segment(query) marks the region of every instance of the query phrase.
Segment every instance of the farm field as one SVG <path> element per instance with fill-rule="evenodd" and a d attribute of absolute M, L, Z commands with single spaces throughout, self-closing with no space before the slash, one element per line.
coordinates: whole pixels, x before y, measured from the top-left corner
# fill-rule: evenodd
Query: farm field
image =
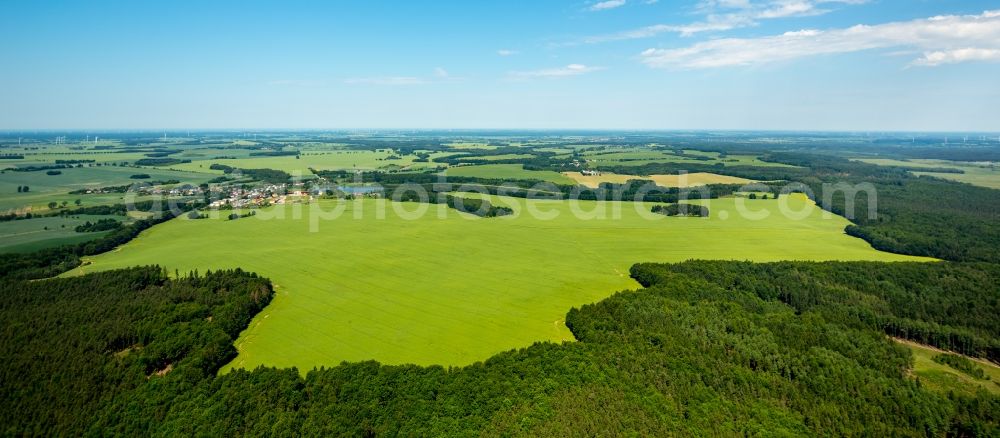
<path fill-rule="evenodd" d="M 111 150 L 105 151 L 75 151 L 62 148 L 52 148 L 55 150 L 49 151 L 32 151 L 18 152 L 25 156 L 25 159 L 10 160 L 12 159 L 0 160 L 0 169 L 15 167 L 23 167 L 33 165 L 47 165 L 55 164 L 57 160 L 92 160 L 96 163 L 114 163 L 131 162 L 146 157 L 146 153 Z"/>
<path fill-rule="evenodd" d="M 221 175 L 221 171 L 210 170 L 211 164 L 221 164 L 232 167 L 257 169 L 265 168 L 285 171 L 293 175 L 310 175 L 309 167 L 319 170 L 354 169 L 370 170 L 391 167 L 432 168 L 441 164 L 430 162 L 414 162 L 415 155 L 407 155 L 395 160 L 385 159 L 393 154 L 383 151 L 336 150 L 327 152 L 308 152 L 301 154 L 300 159 L 294 156 L 262 157 L 252 157 L 232 159 L 210 159 L 200 160 L 169 166 L 174 169 L 198 172 L 211 172 Z M 431 154 L 432 158 L 445 154 Z"/>
<path fill-rule="evenodd" d="M 562 174 L 552 171 L 533 171 L 523 169 L 523 164 L 491 164 L 487 165 L 461 166 L 450 168 L 444 173 L 449 176 L 456 176 L 505 179 L 533 179 L 551 182 L 556 184 L 569 185 L 575 184 L 574 180 Z"/>
<path fill-rule="evenodd" d="M 626 175 L 610 173 L 603 173 L 599 175 L 583 175 L 579 172 L 564 172 L 564 175 L 585 186 L 593 188 L 597 188 L 599 184 L 604 182 L 620 184 L 634 179 L 653 180 L 658 186 L 669 187 L 691 187 L 712 184 L 747 184 L 755 181 L 743 178 L 709 173 L 693 173 L 681 175 L 654 175 L 646 176 Z"/>
<path fill-rule="evenodd" d="M 910 350 L 914 358 L 913 374 L 920 379 L 922 385 L 938 392 L 945 393 L 952 391 L 972 396 L 981 388 L 1000 396 L 1000 367 L 987 361 L 968 358 L 973 362 L 989 376 L 990 380 L 978 380 L 946 365 L 935 362 L 932 358 L 944 352 L 938 349 L 908 341 L 897 339 L 895 340 Z"/>
<path fill-rule="evenodd" d="M 97 232 L 77 233 L 74 228 L 88 221 L 95 222 L 101 219 L 110 218 L 121 221 L 123 217 L 117 216 L 80 215 L 69 217 L 50 217 L 0 222 L 0 252 L 27 252 L 49 247 L 81 242 L 94 239 L 101 236 L 107 232 Z"/>
<path fill-rule="evenodd" d="M 702 201 L 712 210 L 711 218 L 670 218 L 649 213 L 650 204 L 532 200 L 491 197 L 494 203 L 515 209 L 512 216 L 484 220 L 438 205 L 387 202 L 382 200 L 326 201 L 278 206 L 260 210 L 255 217 L 233 221 L 177 219 L 155 227 L 118 250 L 88 259 L 88 263 L 66 275 L 157 263 L 171 272 L 239 267 L 273 279 L 278 292 L 274 301 L 255 319 L 237 342 L 239 356 L 228 366 L 251 369 L 259 366 L 296 367 L 303 372 L 318 366 L 373 359 L 390 364 L 404 363 L 458 365 L 476 362 L 500 351 L 527 346 L 538 341 L 569 341 L 574 339 L 562 320 L 570 308 L 602 299 L 616 291 L 639 286 L 627 275 L 630 265 L 644 261 L 672 262 L 691 259 L 782 260 L 925 260 L 875 251 L 866 242 L 844 235 L 845 219 L 823 213 L 804 197 L 792 196 L 779 200 L 753 201 L 731 198 Z M 342 207 L 340 218 L 316 221 L 316 232 L 310 232 L 311 218 Z M 786 203 L 792 211 L 804 212 L 806 218 L 798 221 L 779 214 L 779 206 Z M 741 206 L 769 218 L 755 220 L 735 214 Z M 426 208 L 428 213 L 408 221 L 399 211 L 411 212 Z"/>
<path fill-rule="evenodd" d="M 79 189 L 123 185 L 146 181 L 175 179 L 185 183 L 196 185 L 214 177 L 213 174 L 178 171 L 168 169 L 102 166 L 81 168 L 61 169 L 61 175 L 47 175 L 45 171 L 23 172 L 5 171 L 0 174 L 0 212 L 29 208 L 33 211 L 46 210 L 45 206 L 48 202 L 81 199 L 87 200 L 87 195 L 67 195 L 68 192 Z M 142 180 L 131 179 L 130 175 L 148 174 L 151 178 Z M 17 193 L 18 185 L 27 185 L 31 190 L 26 193 Z M 84 205 L 96 205 L 86 201 Z"/>
<path fill-rule="evenodd" d="M 480 156 L 464 157 L 460 157 L 459 161 L 475 160 L 496 161 L 504 160 L 527 159 L 531 158 L 535 155 L 529 154 L 501 154 L 497 155 Z"/>
<path fill-rule="evenodd" d="M 915 168 L 949 168 L 963 170 L 964 174 L 931 172 L 910 171 L 917 175 L 927 175 L 989 188 L 1000 189 L 1000 168 L 995 164 L 991 166 L 983 164 L 961 162 L 944 160 L 919 159 L 907 160 L 879 159 L 869 159 L 862 158 L 854 160 L 872 164 L 887 166 L 897 166 Z"/>
<path fill-rule="evenodd" d="M 639 166 L 652 163 L 678 163 L 708 165 L 721 164 L 727 166 L 789 167 L 795 167 L 786 164 L 766 162 L 753 155 L 729 155 L 721 158 L 719 153 L 690 150 L 683 150 L 685 156 L 663 151 L 639 150 L 629 150 L 631 151 L 610 152 L 604 151 L 587 153 L 583 155 L 592 167 L 603 166 Z M 704 157 L 709 159 L 697 159 L 693 156 Z"/>
<path fill-rule="evenodd" d="M 491 145 L 483 143 L 467 142 L 452 142 L 444 145 L 452 149 L 485 149 L 492 150 L 498 148 L 498 146 Z"/>

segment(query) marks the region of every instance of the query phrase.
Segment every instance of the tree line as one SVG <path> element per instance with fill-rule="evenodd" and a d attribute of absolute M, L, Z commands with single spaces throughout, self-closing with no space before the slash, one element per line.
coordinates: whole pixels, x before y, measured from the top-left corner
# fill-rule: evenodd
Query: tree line
<path fill-rule="evenodd" d="M 797 167 L 765 167 L 708 165 L 681 163 L 655 163 L 638 166 L 602 166 L 599 170 L 614 172 L 634 172 L 642 174 L 675 174 L 679 172 L 710 172 L 765 181 L 784 181 L 809 195 L 820 207 L 847 218 L 854 223 L 844 230 L 850 235 L 864 239 L 878 250 L 958 261 L 981 261 L 1000 262 L 1000 226 L 1000 199 L 997 190 L 925 176 L 914 176 L 903 168 L 872 165 L 829 155 L 795 152 L 773 152 L 763 156 L 764 160 L 792 165 Z M 871 199 L 864 190 L 854 191 L 867 185 L 871 187 Z M 777 183 L 771 183 L 771 192 L 776 193 Z M 868 215 L 874 209 L 875 216 Z"/>
<path fill-rule="evenodd" d="M 241 174 L 252 179 L 270 183 L 279 184 L 287 183 L 290 179 L 291 175 L 284 171 L 271 169 L 252 169 L 236 168 L 222 164 L 214 163 L 209 168 L 213 170 L 221 170 L 227 175 L 238 171 Z"/>
<path fill-rule="evenodd" d="M 304 376 L 296 369 L 261 368 L 216 373 L 235 354 L 231 342 L 273 295 L 268 281 L 237 271 L 166 275 L 159 267 L 134 268 L 70 278 L 28 282 L 0 280 L 0 313 L 6 322 L 0 367 L 5 434 L 111 435 L 397 435 L 760 435 L 995 436 L 1000 430 L 1000 398 L 983 390 L 971 396 L 931 391 L 907 373 L 913 361 L 908 349 L 886 338 L 874 317 L 883 312 L 968 329 L 996 339 L 997 267 L 984 264 L 786 262 L 771 264 L 693 261 L 674 265 L 637 264 L 631 272 L 645 287 L 568 311 L 565 322 L 579 342 L 535 344 L 462 367 L 383 365 L 370 361 L 309 370 Z M 986 320 L 954 314 L 954 309 L 981 303 Z M 927 278 L 956 277 L 941 289 Z"/>
<path fill-rule="evenodd" d="M 154 215 L 145 219 L 140 219 L 116 229 L 94 240 L 68 245 L 44 249 L 29 253 L 8 253 L 0 254 L 0 278 L 37 279 L 51 277 L 70 270 L 80 265 L 80 257 L 98 254 L 109 251 L 131 240 L 148 228 L 205 205 L 201 200 L 183 202 L 168 210 L 152 210 L 159 204 L 152 201 L 145 201 L 135 204 L 135 208 L 141 211 L 151 211 Z M 127 211 L 129 207 L 120 204 L 112 206 L 97 206 L 59 212 L 59 214 L 108 214 L 100 211 Z"/>
<path fill-rule="evenodd" d="M 214 373 L 237 354 L 233 342 L 239 333 L 270 300 L 274 292 L 268 281 L 238 270 L 192 274 L 171 280 L 158 267 L 141 267 L 93 274 L 79 278 L 46 280 L 42 282 L 0 280 L 0 316 L 5 321 L 0 347 L 5 362 L 0 368 L 0 399 L 5 407 L 0 412 L 0 427 L 5 435 L 65 435 L 100 434 L 113 429 L 94 421 L 120 416 L 122 429 L 147 420 L 125 418 L 133 413 L 119 407 L 132 405 L 143 392 L 158 392 L 156 400 L 170 400 L 178 396 L 180 388 L 214 378 Z M 156 415 L 151 405 L 146 414 Z"/>

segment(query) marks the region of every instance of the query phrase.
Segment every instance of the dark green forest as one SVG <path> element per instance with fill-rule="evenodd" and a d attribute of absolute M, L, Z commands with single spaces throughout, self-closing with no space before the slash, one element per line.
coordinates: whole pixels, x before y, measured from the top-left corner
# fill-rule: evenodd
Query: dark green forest
<path fill-rule="evenodd" d="M 906 169 L 874 166 L 820 154 L 775 151 L 764 158 L 800 168 L 659 164 L 628 167 L 629 173 L 650 174 L 705 171 L 770 181 L 792 182 L 827 209 L 853 220 L 846 231 L 882 250 L 941 258 L 944 262 L 930 263 L 687 261 L 679 264 L 639 263 L 629 273 L 642 287 L 567 312 L 566 323 L 578 342 L 539 343 L 463 367 L 386 366 L 373 361 L 312 370 L 262 368 L 217 374 L 235 356 L 234 340 L 274 295 L 269 280 L 241 271 L 169 273 L 158 267 L 139 267 L 69 278 L 49 278 L 79 265 L 81 256 L 110 251 L 151 227 L 205 203 L 200 200 L 126 224 L 93 241 L 25 254 L 0 254 L 0 316 L 3 320 L 0 424 L 3 435 L 266 435 L 381 436 L 388 435 L 593 436 L 597 435 L 798 436 L 1000 436 L 1000 398 L 984 390 L 971 394 L 930 390 L 911 372 L 914 360 L 909 350 L 890 338 L 910 340 L 969 356 L 1000 362 L 1000 198 L 994 190 L 909 174 Z M 737 186 L 642 191 L 639 180 L 597 189 L 478 179 L 439 181 L 435 174 L 372 174 L 386 189 L 415 184 L 449 206 L 496 216 L 507 213 L 484 201 L 447 195 L 464 182 L 482 192 L 527 197 L 628 199 L 637 193 L 651 203 L 724 196 L 739 190 Z M 856 196 L 851 209 L 840 183 L 872 185 L 877 191 L 878 210 L 869 218 L 867 196 Z M 512 162 L 550 171 L 567 166 L 548 153 Z M 948 353 L 934 360 L 976 377 L 968 359 Z M 260 180 L 287 180 L 287 173 L 265 169 L 241 170 Z M 427 148 L 427 142 L 411 141 L 397 148 L 403 155 Z M 113 206 L 101 214 L 126 214 L 125 206 Z M 777 193 L 776 184 L 762 186 L 761 191 Z"/>
<path fill-rule="evenodd" d="M 930 392 L 906 374 L 912 360 L 907 349 L 887 339 L 881 317 L 905 318 L 977 334 L 996 345 L 998 332 L 997 269 L 989 264 L 943 264 L 691 262 L 673 265 L 637 264 L 631 272 L 646 288 L 622 292 L 599 303 L 570 310 L 566 321 L 579 342 L 561 344 L 541 343 L 462 368 L 385 366 L 369 361 L 310 371 L 304 378 L 297 370 L 261 368 L 216 376 L 216 372 L 235 352 L 231 342 L 272 296 L 268 281 L 240 271 L 182 275 L 170 281 L 158 267 L 128 269 L 68 279 L 0 282 L 0 310 L 5 321 L 2 374 L 6 434 L 235 435 L 574 435 L 860 435 L 888 436 L 993 435 L 1000 433 L 1000 398 L 981 391 L 976 397 Z M 927 278 L 954 279 L 939 285 Z"/>
<path fill-rule="evenodd" d="M 213 378 L 218 369 L 237 354 L 232 342 L 255 314 L 268 304 L 273 293 L 269 281 L 238 270 L 189 275 L 179 280 L 167 280 L 166 273 L 156 267 L 141 267 L 93 274 L 78 278 L 37 281 L 7 280 L 0 282 L 0 317 L 4 322 L 0 346 L 4 360 L 0 370 L 0 384 L 3 409 L 0 418 L 4 435 L 79 435 L 89 430 L 98 435 L 113 429 L 99 423 L 121 415 L 142 414 L 154 419 L 164 407 L 154 402 L 167 401 L 184 388 Z M 122 410 L 138 405 L 147 410 L 140 412 Z M 145 398 L 156 392 L 167 398 Z M 171 376 L 160 380 L 157 373 Z M 130 433 L 138 433 L 142 429 L 132 428 Z M 119 416 L 116 422 L 129 423 Z"/>

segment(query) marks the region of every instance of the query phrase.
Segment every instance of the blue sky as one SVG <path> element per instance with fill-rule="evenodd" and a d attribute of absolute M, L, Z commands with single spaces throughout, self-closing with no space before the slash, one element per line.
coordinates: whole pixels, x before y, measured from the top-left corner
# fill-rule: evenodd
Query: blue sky
<path fill-rule="evenodd" d="M 1000 131 L 1000 2 L 916 0 L 664 0 L 440 2 L 215 1 L 8 1 L 0 2 L 0 129 L 399 128 L 789 129 L 800 130 Z"/>

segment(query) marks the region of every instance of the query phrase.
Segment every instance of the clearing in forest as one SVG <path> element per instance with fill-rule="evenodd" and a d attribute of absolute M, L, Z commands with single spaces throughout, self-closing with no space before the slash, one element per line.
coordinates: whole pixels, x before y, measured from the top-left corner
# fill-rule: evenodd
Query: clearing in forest
<path fill-rule="evenodd" d="M 863 241 L 844 234 L 847 219 L 824 213 L 804 196 L 794 195 L 775 200 L 729 198 L 698 201 L 711 210 L 709 218 L 668 217 L 650 213 L 651 203 L 637 203 L 549 200 L 489 197 L 495 205 L 512 207 L 514 215 L 485 219 L 439 205 L 391 202 L 379 199 L 318 201 L 310 204 L 280 205 L 258 210 L 256 216 L 236 220 L 179 218 L 154 227 L 116 251 L 89 258 L 86 264 L 67 275 L 132 266 L 159 264 L 170 272 L 240 267 L 272 279 L 278 288 L 275 300 L 253 320 L 236 344 L 240 354 L 229 367 L 252 368 L 263 366 L 310 368 L 373 359 L 389 364 L 464 365 L 540 341 L 568 341 L 574 339 L 562 321 L 570 308 L 601 300 L 620 290 L 639 287 L 629 276 L 629 267 L 638 262 L 678 262 L 691 259 L 751 260 L 761 262 L 784 260 L 869 260 L 896 261 L 921 259 L 876 251 Z M 337 209 L 343 209 L 337 219 L 315 219 Z M 802 217 L 797 219 L 781 213 L 783 208 Z"/>
<path fill-rule="evenodd" d="M 664 187 L 690 187 L 714 184 L 745 184 L 755 182 L 749 179 L 703 172 L 677 175 L 652 175 L 646 176 L 626 175 L 602 172 L 595 175 L 584 175 L 580 172 L 564 172 L 564 174 L 580 184 L 592 188 L 597 188 L 601 182 L 621 184 L 631 180 L 652 180 L 658 185 Z"/>

